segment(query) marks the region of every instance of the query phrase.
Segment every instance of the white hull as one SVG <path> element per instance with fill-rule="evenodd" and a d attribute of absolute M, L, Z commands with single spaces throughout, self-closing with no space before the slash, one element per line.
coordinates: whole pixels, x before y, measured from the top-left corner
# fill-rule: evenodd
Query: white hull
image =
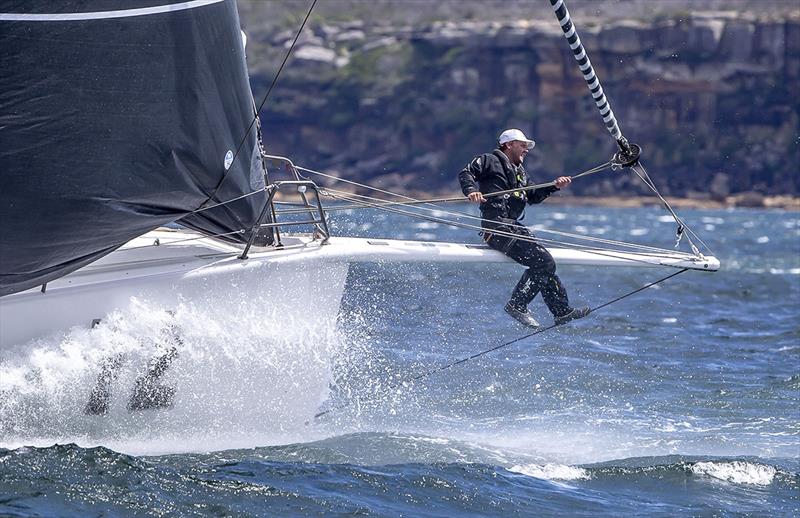
<path fill-rule="evenodd" d="M 350 262 L 506 262 L 508 258 L 484 246 L 355 238 L 332 238 L 324 245 L 307 237 L 285 236 L 283 249 L 253 247 L 246 260 L 238 259 L 242 248 L 184 231 L 158 230 L 136 239 L 117 251 L 92 264 L 47 285 L 45 291 L 34 289 L 0 298 L 0 348 L 5 356 L 30 340 L 77 326 L 90 327 L 113 311 L 127 307 L 134 298 L 165 308 L 187 301 L 204 300 L 208 303 L 238 305 L 252 303 L 253 294 L 257 293 L 264 312 L 280 311 L 295 315 L 310 311 L 316 319 L 332 321 L 336 318 Z M 720 267 L 715 257 L 688 261 L 683 256 L 652 256 L 604 251 L 595 253 L 577 250 L 553 248 L 551 252 L 559 264 L 647 266 L 667 266 L 714 271 Z"/>
<path fill-rule="evenodd" d="M 294 315 L 312 313 L 319 320 L 336 320 L 347 272 L 347 263 L 325 261 L 313 255 L 300 258 L 300 250 L 264 252 L 255 247 L 247 260 L 238 260 L 241 248 L 209 239 L 202 239 L 181 244 L 166 245 L 171 241 L 195 236 L 185 232 L 159 230 L 132 241 L 123 248 L 86 267 L 47 285 L 45 291 L 34 289 L 4 297 L 0 301 L 0 349 L 5 356 L 17 349 L 23 352 L 27 341 L 60 332 L 65 332 L 76 326 L 90 328 L 112 312 L 128 308 L 134 299 L 159 308 L 171 309 L 182 303 L 200 303 L 219 307 L 229 306 L 232 318 L 237 308 L 246 305 L 256 306 L 266 314 L 281 313 Z M 157 238 L 162 243 L 158 246 L 152 245 Z"/>

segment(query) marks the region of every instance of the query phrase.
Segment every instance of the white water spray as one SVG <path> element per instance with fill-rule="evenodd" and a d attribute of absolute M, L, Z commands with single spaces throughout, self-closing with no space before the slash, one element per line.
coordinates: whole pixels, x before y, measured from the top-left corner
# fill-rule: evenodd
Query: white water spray
<path fill-rule="evenodd" d="M 299 435 L 308 436 L 305 424 L 327 397 L 332 375 L 333 358 L 343 345 L 332 318 L 316 319 L 252 302 L 235 306 L 212 299 L 181 303 L 169 309 L 144 300 L 132 299 L 128 307 L 105 316 L 96 328 L 75 327 L 65 333 L 27 344 L 22 355 L 0 362 L 0 428 L 3 447 L 74 442 L 85 446 L 98 444 L 133 453 L 203 450 L 271 444 L 293 440 Z M 156 358 L 163 356 L 173 346 L 178 351 L 158 383 L 175 389 L 170 407 L 135 411 L 129 410 L 134 385 Z M 87 405 L 104 367 L 112 363 L 107 410 L 95 416 L 86 412 Z M 165 329 L 176 329 L 180 340 L 176 345 Z"/>

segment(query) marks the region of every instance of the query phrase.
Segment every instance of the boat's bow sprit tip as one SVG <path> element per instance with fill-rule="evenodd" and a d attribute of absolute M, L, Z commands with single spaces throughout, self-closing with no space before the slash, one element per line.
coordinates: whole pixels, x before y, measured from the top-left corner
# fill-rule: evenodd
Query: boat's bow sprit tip
<path fill-rule="evenodd" d="M 708 271 L 715 272 L 719 270 L 721 266 L 721 262 L 716 257 L 712 256 L 702 258 L 704 270 Z"/>

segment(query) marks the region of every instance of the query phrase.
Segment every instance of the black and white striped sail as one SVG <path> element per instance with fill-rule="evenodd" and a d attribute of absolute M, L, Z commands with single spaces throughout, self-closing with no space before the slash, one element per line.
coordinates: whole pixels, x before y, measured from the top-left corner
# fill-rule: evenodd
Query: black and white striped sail
<path fill-rule="evenodd" d="M 192 214 L 196 210 L 264 187 L 255 132 L 248 132 L 254 114 L 235 0 L 85 0 L 78 2 L 55 2 L 48 0 L 0 1 L 0 223 L 0 296 L 19 291 L 56 279 L 113 251 L 131 239 L 174 220 L 207 234 L 231 232 L 254 225 L 265 201 L 263 196 L 252 196 L 219 208 Z M 231 240 L 250 237 L 233 233 Z"/>

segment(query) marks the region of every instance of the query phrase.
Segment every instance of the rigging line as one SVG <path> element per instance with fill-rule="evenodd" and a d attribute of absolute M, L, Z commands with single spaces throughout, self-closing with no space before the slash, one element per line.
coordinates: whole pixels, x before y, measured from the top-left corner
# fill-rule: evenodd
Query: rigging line
<path fill-rule="evenodd" d="M 237 148 L 230 165 L 222 179 L 209 197 L 207 201 L 209 201 L 214 197 L 224 181 L 228 176 L 228 174 L 239 155 L 242 148 L 258 119 L 261 110 L 266 102 L 293 50 L 318 0 L 313 0 L 311 5 L 295 36 L 293 41 L 271 83 L 262 101 L 255 112 L 251 121 L 242 139 Z"/>
<path fill-rule="evenodd" d="M 374 206 L 369 202 L 350 197 L 352 194 L 342 192 L 342 197 L 328 194 L 335 199 L 343 199 L 360 203 L 365 208 L 373 208 L 430 221 L 442 223 L 453 226 L 516 238 L 525 241 L 535 242 L 536 240 L 558 244 L 565 244 L 589 250 L 599 250 L 586 245 L 544 238 L 529 237 L 494 229 L 487 229 L 466 223 L 455 222 L 433 216 L 426 216 L 418 213 L 390 207 Z M 581 240 L 600 243 L 634 250 L 649 251 L 661 256 L 666 255 L 688 259 L 692 259 L 696 257 L 689 253 L 649 246 L 569 233 L 551 230 L 541 229 L 542 232 L 566 236 Z M 491 221 L 475 216 L 463 214 L 465 218 L 483 221 Z M 517 228 L 527 228 L 522 225 L 507 225 Z M 445 211 L 441 211 L 446 214 L 454 214 Z"/>
<path fill-rule="evenodd" d="M 257 119 L 258 115 L 261 111 L 273 89 L 287 62 L 318 0 L 313 0 L 300 26 L 297 31 L 293 40 L 283 60 L 258 108 L 245 136 L 237 149 L 236 153 L 233 158 L 234 162 L 240 150 Z"/>
<path fill-rule="evenodd" d="M 409 203 L 389 202 L 365 195 L 345 192 L 330 188 L 328 190 L 345 195 L 367 199 L 376 202 L 372 204 L 362 203 L 356 200 L 349 200 L 359 205 L 355 206 L 347 206 L 327 207 L 325 211 L 342 210 L 348 210 L 352 208 L 379 208 L 379 206 L 406 205 L 429 204 L 435 201 L 441 201 L 446 199 L 436 200 L 417 200 L 413 198 L 349 180 L 337 177 L 302 167 L 296 167 L 311 174 L 315 174 L 360 187 L 411 200 Z M 540 232 L 566 236 L 575 239 L 604 243 L 614 243 L 620 246 L 636 249 L 648 249 L 668 252 L 662 248 L 610 240 L 554 230 L 541 229 Z M 445 214 L 484 222 L 489 220 L 460 211 L 448 211 L 438 207 L 428 208 L 420 206 L 420 210 L 436 211 Z M 573 176 L 575 178 L 604 170 L 613 166 L 608 162 Z M 515 189 L 486 194 L 483 196 L 490 196 L 514 191 Z M 464 202 L 466 198 L 446 198 L 450 200 Z M 548 184 L 539 184 L 540 187 Z"/>
<path fill-rule="evenodd" d="M 348 210 L 352 208 L 379 208 L 383 206 L 422 204 L 429 203 L 433 200 L 415 200 L 409 197 L 356 182 L 339 178 L 309 169 L 297 167 L 312 174 L 316 174 L 346 183 L 415 201 L 412 203 L 394 203 L 368 196 L 345 192 L 330 188 L 324 188 L 321 192 L 325 194 L 324 189 L 350 197 L 347 201 L 358 204 L 355 206 L 342 206 L 326 207 L 325 211 L 342 210 Z M 675 253 L 675 251 L 661 248 L 581 235 L 560 231 L 540 229 L 539 232 L 565 236 L 580 240 L 615 245 L 636 250 L 651 250 L 663 253 Z M 417 207 L 421 210 L 434 211 L 453 216 L 476 220 L 483 222 L 490 221 L 483 218 L 459 211 L 448 211 L 438 207 L 429 208 L 423 207 Z M 595 172 L 608 167 L 608 163 L 581 173 Z M 376 203 L 366 203 L 355 199 L 355 197 L 367 199 Z M 414 217 L 422 217 L 414 213 L 405 212 L 404 214 Z M 454 200 L 464 202 L 466 198 L 454 198 Z M 523 227 L 523 225 L 511 225 L 509 226 Z"/>
<path fill-rule="evenodd" d="M 533 242 L 539 240 L 556 244 L 566 244 L 591 250 L 597 250 L 585 245 L 542 238 L 528 238 L 519 235 L 496 230 L 484 229 L 478 226 L 465 223 L 453 223 L 449 220 L 443 219 L 432 219 L 416 212 L 405 211 L 384 206 L 357 199 L 362 198 L 369 200 L 376 200 L 367 196 L 349 193 L 332 189 L 326 191 L 338 193 L 342 196 L 327 195 L 335 199 L 341 199 L 359 204 L 364 208 L 374 208 L 421 219 L 442 223 L 453 226 L 486 232 L 492 234 L 503 235 Z M 668 255 L 689 258 L 695 257 L 689 253 L 649 246 L 569 233 L 560 231 L 541 229 L 536 231 L 538 232 L 560 235 L 580 240 L 605 244 L 636 250 L 646 250 L 663 255 Z M 436 210 L 445 214 L 481 221 L 493 221 L 465 213 Z M 518 228 L 525 228 L 524 225 L 507 225 Z M 422 207 L 414 207 L 423 210 L 435 210 Z"/>
<path fill-rule="evenodd" d="M 376 199 L 378 204 L 385 206 L 392 206 L 397 205 L 408 206 L 439 203 L 462 202 L 466 201 L 465 196 L 452 197 L 425 199 L 420 200 L 406 197 L 410 201 L 389 201 Z M 524 192 L 546 187 L 554 186 L 555 182 L 551 182 L 529 185 L 525 187 L 510 189 L 488 193 L 484 193 L 484 197 L 488 198 L 518 192 Z M 600 167 L 581 173 L 572 177 L 574 179 L 579 178 L 588 174 L 592 174 L 613 167 L 609 164 L 604 164 L 601 169 Z M 353 206 L 336 207 L 332 210 L 343 210 L 355 208 L 361 208 Z M 360 186 L 371 188 L 369 185 L 350 182 Z M 388 193 L 397 196 L 403 196 L 393 193 Z M 381 193 L 387 191 L 377 190 Z"/>
<path fill-rule="evenodd" d="M 584 236 L 565 232 L 543 229 L 536 231 L 549 233 L 586 241 L 595 242 L 636 250 L 649 250 L 660 255 L 674 255 L 678 257 L 691 258 L 691 255 L 660 248 L 588 236 Z M 481 231 L 481 227 L 466 224 L 454 225 L 448 220 L 430 218 L 420 214 L 396 209 L 392 211 L 387 207 L 385 211 L 443 224 Z M 360 197 L 369 200 L 383 201 L 378 199 L 328 188 L 328 191 L 341 193 L 342 197 L 327 195 L 333 198 L 358 203 L 360 208 L 371 208 L 382 209 L 379 205 L 374 206 L 369 202 L 359 200 L 354 197 Z M 189 215 L 233 202 L 265 191 L 265 187 L 232 199 L 210 206 L 192 211 L 186 215 Z M 598 250 L 582 244 L 541 238 L 535 238 L 541 242 L 550 243 L 560 245 L 564 244 L 588 250 Z M 167 246 L 173 243 L 196 240 L 205 237 L 219 237 L 242 233 L 244 229 L 231 232 L 223 233 L 166 243 L 161 246 Z M 459 212 L 439 211 L 444 213 L 475 220 L 486 221 L 482 218 L 466 213 Z M 527 236 L 520 236 L 516 234 L 506 234 L 510 237 L 515 236 L 519 239 L 534 241 L 534 238 L 527 239 Z M 486 231 L 488 232 L 503 235 L 502 231 Z M 422 210 L 435 210 L 422 207 L 418 208 Z M 332 208 L 325 208 L 326 212 Z M 291 211 L 282 211 L 286 214 Z M 150 245 L 135 248 L 149 247 Z M 513 225 L 521 227 L 523 225 Z"/>
<path fill-rule="evenodd" d="M 481 231 L 487 233 L 516 239 L 528 242 L 536 242 L 561 246 L 565 245 L 589 253 L 605 257 L 620 258 L 619 254 L 632 253 L 641 256 L 656 258 L 668 258 L 682 260 L 694 260 L 698 257 L 690 253 L 642 245 L 586 236 L 575 235 L 576 238 L 618 247 L 618 249 L 608 248 L 600 248 L 575 242 L 563 241 L 533 236 L 527 236 L 495 229 L 486 229 L 466 223 L 462 223 L 432 216 L 428 216 L 395 208 L 375 207 L 376 209 L 455 227 Z M 626 258 L 634 262 L 640 262 L 653 266 L 652 262 L 640 259 Z M 355 201 L 362 204 L 367 208 L 371 208 L 368 202 Z M 560 233 L 557 231 L 548 231 L 552 233 Z M 520 228 L 525 228 L 521 225 L 515 225 Z M 662 265 L 674 267 L 674 265 Z M 573 234 L 562 233 L 568 235 Z"/>
<path fill-rule="evenodd" d="M 381 203 L 388 205 L 407 205 L 426 204 L 450 202 L 463 202 L 466 198 L 460 197 L 437 198 L 421 200 L 364 184 L 340 178 L 330 175 L 301 167 L 295 167 L 309 173 L 318 175 L 360 187 L 365 188 L 407 200 L 407 202 L 394 202 L 381 200 Z M 555 181 L 531 185 L 525 187 L 509 189 L 490 193 L 484 193 L 484 197 L 493 197 L 518 192 L 523 192 L 546 187 L 555 186 Z M 612 168 L 613 163 L 610 161 L 570 177 L 574 179 L 597 173 Z"/>
<path fill-rule="evenodd" d="M 405 202 L 388 202 L 372 197 L 350 193 L 346 193 L 352 196 L 356 196 L 375 201 L 371 204 L 360 204 L 356 206 L 349 206 L 326 208 L 326 210 L 347 210 L 355 208 L 378 208 L 382 206 L 389 206 L 400 205 L 407 206 L 456 201 L 464 202 L 463 197 L 420 200 L 353 181 L 344 179 L 306 168 L 296 166 L 296 169 L 346 183 L 409 200 Z M 542 184 L 533 185 L 525 188 L 518 188 L 484 194 L 485 197 L 504 195 L 512 192 L 525 191 L 554 185 L 554 181 Z M 568 236 L 577 239 L 588 241 L 610 243 L 603 239 L 557 231 L 542 229 L 542 232 Z M 608 168 L 614 169 L 615 164 L 610 161 L 573 176 L 575 178 L 599 172 Z M 447 211 L 435 206 L 434 210 L 450 215 L 483 221 L 488 221 L 463 212 Z M 645 249 L 658 250 L 662 252 L 675 252 L 653 247 L 621 242 L 615 242 L 619 246 L 635 249 Z M 421 206 L 420 210 L 431 210 Z M 700 255 L 695 249 L 695 256 Z M 345 194 L 343 190 L 338 192 Z M 409 216 L 413 213 L 405 213 Z M 334 189 L 326 188 L 332 191 Z"/>
<path fill-rule="evenodd" d="M 618 258 L 614 253 L 632 253 L 623 251 L 606 250 L 613 253 L 601 253 L 605 250 L 591 247 L 577 243 L 572 243 L 544 238 L 538 238 L 499 231 L 486 231 L 493 233 L 532 242 L 537 241 L 544 243 L 550 243 L 558 245 L 566 245 L 602 256 Z M 642 255 L 654 257 L 667 256 L 677 259 L 690 259 L 694 256 L 669 250 L 608 240 L 603 240 L 586 236 L 577 236 L 588 240 L 595 239 L 612 244 L 616 243 L 622 247 L 649 249 L 654 252 L 649 254 L 645 252 L 632 252 Z M 454 222 L 442 219 L 390 208 L 383 208 L 384 211 L 417 218 L 424 220 L 463 228 L 480 230 L 480 227 Z M 242 229 L 234 231 L 210 235 L 200 235 L 193 237 L 158 244 L 167 248 L 167 246 L 209 238 L 222 237 L 230 235 L 246 233 L 247 229 Z M 132 250 L 152 247 L 152 244 L 126 248 L 126 250 Z M 652 264 L 651 262 L 629 258 L 624 258 L 631 261 Z M 368 202 L 355 201 L 360 203 L 366 208 L 370 208 Z M 337 200 L 338 196 L 328 195 Z M 381 207 L 374 207 L 380 210 Z"/>
<path fill-rule="evenodd" d="M 181 239 L 163 243 L 143 245 L 125 248 L 122 250 L 133 250 L 145 248 L 150 248 L 154 246 L 159 246 L 166 247 L 177 244 L 210 238 L 222 237 L 237 234 L 245 234 L 246 228 L 234 231 L 210 235 L 198 235 L 194 237 Z"/>
<path fill-rule="evenodd" d="M 379 392 L 385 393 L 398 388 L 407 383 L 411 383 L 448 369 L 470 361 L 534 336 L 551 330 L 559 326 L 559 324 L 553 324 L 514 339 L 440 366 L 428 370 L 386 387 Z M 687 269 L 682 269 L 647 284 L 590 309 L 590 313 L 596 312 L 608 306 L 672 278 L 687 271 Z M 339 410 L 351 405 L 352 401 L 346 401 L 341 404 L 315 414 L 314 418 L 316 419 L 334 411 Z M 376 400 L 377 395 L 370 395 L 366 397 L 358 397 L 354 402 L 361 403 Z"/>
<path fill-rule="evenodd" d="M 714 253 L 710 246 L 684 222 L 682 218 L 679 218 L 669 205 L 667 201 L 658 192 L 643 163 L 639 163 L 641 171 L 647 179 L 657 195 L 666 206 L 668 210 L 672 213 L 678 223 L 683 226 L 685 230 L 701 244 L 707 251 L 713 255 Z M 635 168 L 633 172 L 637 172 Z"/>
<path fill-rule="evenodd" d="M 421 204 L 429 204 L 446 202 L 463 201 L 461 197 L 419 200 L 406 196 L 319 172 L 307 168 L 296 167 L 303 171 L 372 190 L 407 200 L 406 202 L 389 202 L 360 195 L 354 195 L 375 200 L 376 203 L 334 207 L 325 210 L 347 210 L 355 208 L 375 208 L 402 205 L 407 206 Z M 690 228 L 680 219 L 672 208 L 659 192 L 642 163 L 638 160 L 629 166 L 645 184 L 654 192 L 674 218 L 680 229 L 684 229 L 688 232 L 687 240 L 696 256 L 702 255 L 692 241 L 690 236 L 694 236 L 706 249 L 709 253 L 713 254 L 711 248 Z M 530 186 L 484 194 L 484 197 L 488 197 L 529 190 L 554 185 L 554 181 Z M 615 169 L 615 163 L 609 162 L 574 176 L 573 178 L 595 173 L 608 167 Z M 441 211 L 447 214 L 461 216 L 469 218 L 475 217 L 464 213 L 458 213 L 447 211 Z M 562 0 L 551 0 L 556 11 L 561 7 Z M 593 240 L 584 236 L 571 235 L 575 239 Z M 566 23 L 571 24 L 568 13 L 564 7 Z M 636 165 L 640 165 L 641 173 L 636 169 Z M 623 246 L 633 247 L 634 245 L 625 243 Z M 436 210 L 441 210 L 437 206 Z M 567 26 L 564 26 L 566 32 Z"/>
<path fill-rule="evenodd" d="M 634 167 L 632 169 L 635 173 L 656 195 L 660 200 L 666 209 L 669 211 L 679 228 L 678 235 L 680 239 L 681 231 L 685 230 L 687 234 L 687 240 L 695 253 L 701 255 L 691 238 L 692 236 L 700 242 L 708 253 L 714 254 L 711 249 L 677 214 L 665 198 L 659 192 L 652 181 L 642 163 L 638 164 L 641 168 L 641 172 Z"/>
<path fill-rule="evenodd" d="M 685 257 L 695 257 L 690 253 L 667 249 L 615 240 L 548 229 L 537 229 L 536 232 L 549 233 L 579 240 L 599 243 L 637 250 L 648 250 L 662 254 L 679 255 Z M 415 207 L 415 209 L 434 211 L 478 221 L 493 221 L 466 213 L 446 211 L 435 209 L 429 209 L 421 207 Z M 386 206 L 378 203 L 373 204 L 367 201 L 362 201 L 355 198 L 349 198 L 358 208 L 379 209 Z M 350 196 L 364 197 L 368 200 L 376 200 L 373 198 L 331 189 L 327 190 L 343 194 L 340 199 L 344 199 Z M 537 237 L 536 240 L 548 241 L 557 244 L 568 244 L 578 246 L 587 246 L 567 241 L 561 241 Z M 400 212 L 410 216 L 423 218 L 422 214 L 411 212 Z M 477 226 L 471 226 L 472 229 L 481 230 L 491 233 L 493 232 Z M 509 224 L 508 226 L 516 228 L 528 228 L 523 225 Z M 341 206 L 325 207 L 326 213 Z"/>
<path fill-rule="evenodd" d="M 266 187 L 253 191 L 244 194 L 231 199 L 208 206 L 202 207 L 194 210 L 185 215 L 188 215 L 186 216 L 198 213 L 231 203 L 260 193 L 266 192 Z"/>
<path fill-rule="evenodd" d="M 687 228 L 685 224 L 682 220 L 672 208 L 665 198 L 659 192 L 646 170 L 642 167 L 640 171 L 634 167 L 632 169 L 634 172 L 646 186 L 650 188 L 659 199 L 667 210 L 669 211 L 676 223 L 683 228 Z"/>
<path fill-rule="evenodd" d="M 530 236 L 526 236 L 503 231 L 482 229 L 476 226 L 452 221 L 432 216 L 426 216 L 396 208 L 388 207 L 376 207 L 376 209 L 417 218 L 427 221 L 445 224 L 450 226 L 471 229 L 476 229 L 493 234 L 517 239 L 528 242 L 536 242 L 537 238 Z M 583 245 L 573 244 L 574 248 L 581 248 L 587 253 L 605 257 L 620 259 L 618 254 L 626 252 L 609 250 L 603 251 Z M 678 266 L 663 264 L 655 264 L 652 262 L 637 258 L 627 257 L 623 259 L 633 262 L 637 262 L 653 266 L 661 266 L 675 268 L 681 268 Z M 660 255 L 671 255 L 673 258 L 690 260 L 696 257 L 689 254 L 684 255 L 683 257 L 677 256 L 674 251 L 665 250 L 666 253 Z M 541 239 L 544 241 L 553 241 L 551 240 Z M 649 255 L 643 254 L 639 253 L 639 255 Z M 336 196 L 330 195 L 335 198 Z"/>
<path fill-rule="evenodd" d="M 578 243 L 517 234 L 496 230 L 484 229 L 478 226 L 453 221 L 406 211 L 400 209 L 377 206 L 373 208 L 370 203 L 358 200 L 353 200 L 366 208 L 372 208 L 429 221 L 446 224 L 446 225 L 489 233 L 531 242 L 549 243 L 557 245 L 566 245 L 599 255 L 614 257 L 618 256 L 601 253 L 603 251 L 609 251 L 619 253 L 634 253 L 654 257 L 662 257 L 667 256 L 672 258 L 688 260 L 697 258 L 688 253 L 654 247 L 598 238 L 591 236 L 585 236 L 575 235 L 576 238 L 633 250 L 635 252 L 627 252 L 623 250 L 604 249 Z M 572 234 L 543 230 L 542 231 L 570 236 Z M 473 220 L 481 218 L 472 216 Z M 524 228 L 520 225 L 513 225 L 517 227 Z M 331 196 L 338 200 L 336 196 Z"/>

